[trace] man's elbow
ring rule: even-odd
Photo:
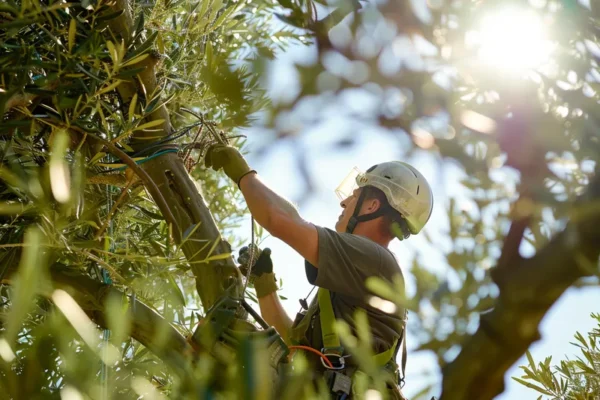
[[[282,213],[274,212],[269,214],[267,225],[263,228],[268,231],[271,235],[281,240],[283,240],[286,236],[286,232],[292,227],[293,223],[289,216]]]

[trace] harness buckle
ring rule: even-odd
[[[345,398],[349,396],[351,392],[352,388],[352,381],[350,377],[340,372],[334,371],[328,371],[331,375],[329,378],[329,383],[331,392],[337,395],[341,395],[341,398]]]

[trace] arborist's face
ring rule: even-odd
[[[342,207],[342,211],[335,225],[336,231],[340,233],[346,232],[346,230],[349,220],[353,214],[362,188],[359,188],[354,190],[352,194],[348,197],[341,201],[340,206]]]

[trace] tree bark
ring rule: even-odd
[[[600,214],[597,210],[597,203],[600,198],[600,175],[596,175],[585,196],[574,207],[574,217],[563,232],[555,237],[550,243],[531,258],[509,257],[513,262],[494,271],[493,276],[500,289],[500,294],[494,309],[489,313],[482,315],[480,325],[476,333],[463,344],[462,350],[455,360],[443,368],[443,390],[440,400],[492,399],[504,390],[504,376],[506,371],[522,356],[532,343],[540,339],[539,324],[547,312],[563,293],[580,278],[598,273],[597,268],[600,251]]]

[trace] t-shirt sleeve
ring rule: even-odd
[[[317,268],[306,262],[305,267],[308,280],[317,286],[348,296],[364,298],[370,294],[365,287],[365,281],[368,277],[377,276],[392,281],[394,274],[400,274],[399,266],[391,254],[386,250],[374,242],[362,236],[345,233],[339,233],[323,227],[316,227],[318,232],[319,259]]]

